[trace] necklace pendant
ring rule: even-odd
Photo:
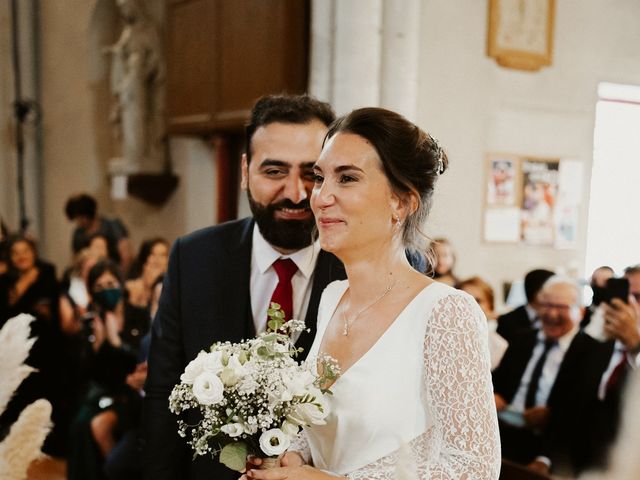
[[[343,329],[343,333],[342,331],[343,336],[348,336],[349,331],[349,327],[347,323],[345,322]]]

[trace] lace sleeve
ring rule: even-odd
[[[310,464],[311,454],[306,432],[302,429],[296,437],[292,441],[290,446],[287,451],[299,453],[306,464]]]
[[[429,417],[433,419],[432,426],[424,433],[393,453],[349,474],[348,478],[355,480],[389,480],[417,478],[424,480],[445,479],[476,479],[489,480],[498,478],[500,469],[500,442],[491,382],[486,319],[473,300],[465,294],[456,291],[440,299],[428,319],[424,347],[423,403]]]

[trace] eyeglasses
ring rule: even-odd
[[[543,302],[539,302],[541,303],[538,303],[539,308],[543,310],[557,310],[563,312],[567,312],[571,310],[574,306],[573,305],[557,304]]]

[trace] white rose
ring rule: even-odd
[[[217,375],[211,372],[205,371],[195,378],[193,385],[193,392],[198,402],[202,405],[211,405],[219,403],[223,399],[224,389],[224,385]]]
[[[240,423],[231,423],[233,424],[228,424],[221,427],[221,431],[226,434],[230,437],[232,438],[237,437],[243,434],[244,432],[244,428],[242,424]]]
[[[212,352],[206,353],[203,359],[203,370],[217,374],[224,368],[222,361],[223,357],[223,353],[219,351]]]
[[[290,439],[281,429],[272,429],[263,433],[260,437],[259,441],[261,449],[267,456],[276,456],[281,454],[287,450],[290,445]]]
[[[321,396],[312,403],[304,403],[293,405],[286,419],[297,425],[303,426],[313,424],[318,425],[322,425],[326,424],[325,419],[329,412],[328,404]]]
[[[293,396],[302,396],[308,391],[306,391],[309,386],[313,384],[314,378],[312,374],[308,371],[303,371],[301,372],[296,372],[290,376],[283,376],[283,381],[288,391]]]
[[[243,377],[249,373],[249,366],[248,362],[243,365],[237,355],[234,355],[229,358],[227,365],[220,373],[220,377],[223,382],[226,386],[232,386],[239,382]]]
[[[197,356],[197,357],[190,362],[185,369],[184,373],[180,377],[181,382],[188,384],[193,384],[196,377],[202,373],[203,369],[204,362],[208,353],[201,351]]]
[[[299,430],[299,426],[293,423],[286,421],[281,425],[281,430],[287,435],[290,437],[294,437],[298,432]]]

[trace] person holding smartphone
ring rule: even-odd
[[[608,365],[601,378],[598,390],[598,400],[594,408],[593,426],[589,435],[593,438],[590,442],[596,466],[604,466],[608,455],[608,451],[615,439],[622,423],[622,406],[628,380],[632,371],[637,368],[640,349],[640,307],[637,300],[640,296],[640,264],[626,268],[623,278],[613,278],[609,279],[603,292],[604,296],[598,312],[602,318],[600,330],[602,339],[608,339],[610,346],[610,355]]]

